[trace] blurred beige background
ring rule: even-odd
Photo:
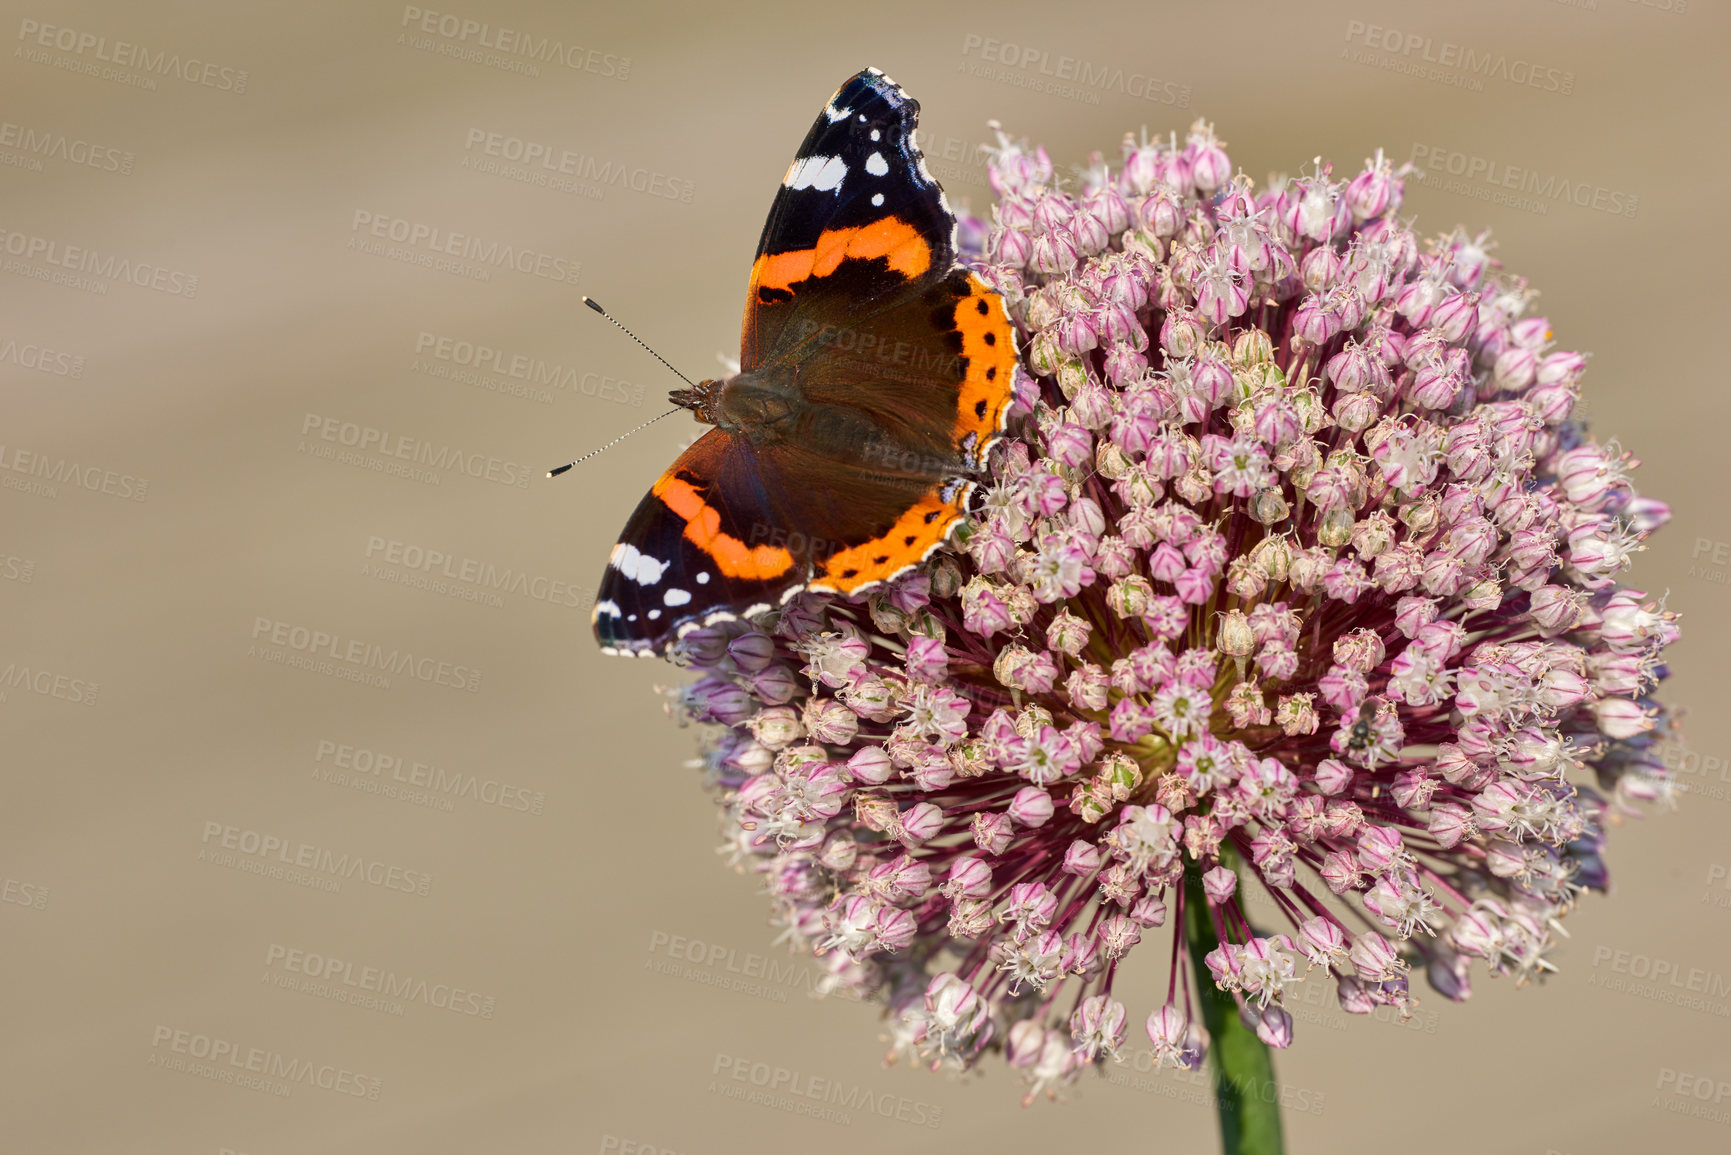
[[[871,1008],[809,999],[811,969],[773,945],[764,900],[715,855],[714,805],[687,767],[695,734],[667,722],[652,687],[675,670],[599,657],[586,626],[594,586],[622,520],[693,427],[672,418],[556,483],[539,474],[654,414],[672,378],[578,303],[589,291],[692,375],[735,351],[745,272],[776,182],[824,97],[859,66],[883,67],[923,103],[923,140],[953,197],[989,200],[973,148],[994,116],[1072,165],[1142,126],[1165,133],[1208,115],[1246,171],[1295,170],[1321,153],[1349,174],[1377,147],[1438,166],[1408,194],[1422,228],[1494,227],[1503,260],[1531,277],[1565,347],[1589,348],[1592,421],[1646,460],[1638,484],[1676,509],[1633,575],[1687,616],[1666,695],[1688,711],[1682,810],[1613,831],[1614,896],[1587,898],[1542,990],[1483,979],[1465,1007],[1430,994],[1412,1025],[1346,1018],[1327,999],[1300,1007],[1297,1045],[1279,1057],[1291,1151],[1697,1152],[1731,1146],[1731,729],[1725,709],[1731,527],[1726,482],[1724,8],[1697,0],[1147,5],[801,4],[736,13],[714,5],[81,3],[4,3],[0,114],[0,876],[0,1148],[35,1154],[728,1152],[1214,1149],[1215,1118],[1197,1082],[1148,1070],[1139,1028],[1122,1069],[1026,1112],[1001,1065],[966,1083],[883,1066]],[[814,1119],[739,1097],[728,1072],[758,1064],[837,1082],[883,1111]],[[1041,88],[1063,57],[1126,72],[1122,89]],[[1569,183],[1580,203],[1498,192],[1509,165]],[[1507,60],[1508,80],[1424,64],[1465,48]],[[1139,1025],[1160,969],[1149,956],[1123,988]],[[563,46],[559,60],[528,59],[499,28]]]

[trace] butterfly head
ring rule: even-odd
[[[698,421],[703,423],[716,424],[713,414],[714,401],[724,382],[718,379],[703,379],[691,388],[675,390],[669,393],[669,400],[673,405],[691,410]]]
[[[786,431],[800,405],[795,381],[798,371],[790,367],[739,373],[723,379],[705,379],[691,389],[672,391],[668,397],[672,404],[692,410],[696,419],[731,433],[744,433],[756,439]]]

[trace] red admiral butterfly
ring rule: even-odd
[[[956,220],[914,141],[919,105],[881,72],[869,68],[843,84],[819,114],[780,184],[751,268],[738,374],[671,393],[670,400],[713,426],[654,485],[629,519],[604,573],[592,622],[604,653],[660,655],[677,636],[698,626],[770,610],[803,590],[854,594],[906,572],[939,546],[965,516],[987,449],[1005,428],[1017,358],[1015,335],[1000,295],[957,261]]]

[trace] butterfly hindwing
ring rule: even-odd
[[[974,484],[959,477],[932,484],[911,476],[892,476],[844,466],[793,443],[761,448],[717,429],[701,437],[655,484],[630,518],[604,574],[591,622],[606,653],[656,653],[687,628],[770,610],[804,588],[847,593],[889,579],[930,554],[965,513]]]
[[[817,339],[795,352],[803,395],[809,404],[843,406],[862,411],[904,451],[926,456],[935,463],[932,474],[977,470],[989,445],[1003,430],[1012,393],[1017,354],[1015,333],[1000,295],[973,272],[958,268],[874,316],[848,318],[846,298],[832,295],[827,284],[815,290],[799,322],[818,334]]]
[[[805,582],[810,568],[802,541],[790,541],[742,439],[715,429],[701,437],[659,478],[631,516],[605,570],[591,619],[604,652],[631,655],[657,652],[684,625],[737,617],[771,607]]]

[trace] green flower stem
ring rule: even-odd
[[[1202,1018],[1211,1038],[1209,1057],[1220,1124],[1223,1155],[1281,1155],[1284,1149],[1278,1092],[1269,1048],[1240,1019],[1232,994],[1217,988],[1203,958],[1219,944],[1209,913],[1199,871],[1194,866],[1186,872],[1185,922],[1188,948],[1200,995]],[[1223,865],[1227,854],[1230,848],[1223,848]]]

